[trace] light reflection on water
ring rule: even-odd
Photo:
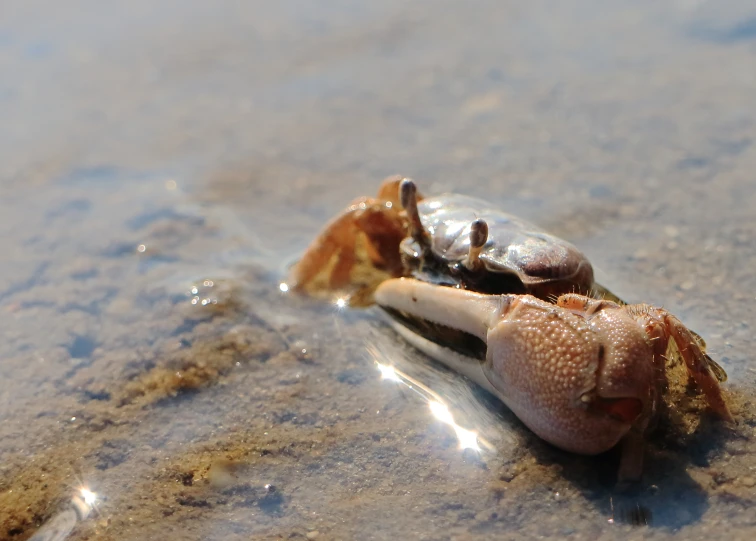
[[[95,508],[98,502],[98,495],[86,487],[80,487],[66,504],[63,510],[54,515],[44,524],[40,528],[30,539],[30,541],[62,541],[67,538],[78,523],[87,519]]]
[[[381,379],[394,381],[405,385],[411,390],[415,391],[428,405],[431,412],[436,419],[451,427],[459,441],[459,446],[461,450],[471,449],[475,451],[481,451],[478,441],[478,436],[476,432],[457,425],[449,408],[435,392],[420,382],[390,365],[383,365],[376,359],[376,364],[381,374]],[[488,449],[494,449],[485,439],[480,440]],[[368,352],[374,355],[374,351],[368,345]]]
[[[506,457],[519,443],[516,434],[500,417],[492,404],[481,401],[480,396],[484,392],[473,383],[453,372],[441,367],[410,347],[405,345],[386,329],[381,329],[385,332],[375,331],[371,333],[366,348],[368,359],[374,362],[380,374],[380,380],[396,384],[411,391],[419,406],[427,408],[429,415],[429,422],[438,421],[449,427],[457,439],[461,451],[472,450],[481,454],[481,458],[498,455]]]

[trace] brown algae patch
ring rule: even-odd
[[[68,405],[75,416],[63,420],[65,429],[57,431],[55,444],[46,446],[30,461],[21,453],[7,455],[2,468],[3,475],[0,484],[0,537],[26,538],[69,499],[72,493],[95,478],[101,490],[107,491],[111,473],[104,477],[97,472],[116,472],[133,464],[133,455],[140,455],[141,442],[151,442],[156,451],[164,440],[152,429],[145,432],[139,427],[174,407],[170,401],[182,393],[201,390],[219,382],[232,371],[259,367],[273,356],[288,350],[280,335],[264,326],[234,322],[239,320],[256,321],[255,317],[240,313],[243,305],[235,303],[215,303],[206,307],[199,322],[183,333],[157,347],[153,353],[135,352],[119,357],[118,352],[106,354],[68,375],[64,389],[70,397],[79,396],[78,405]],[[93,377],[98,361],[118,368],[119,376],[100,379]],[[119,490],[115,482],[110,491],[116,494]],[[296,354],[288,354],[288,358],[296,362]]]
[[[274,352],[279,351],[282,346],[280,338],[265,330],[249,326],[239,326],[231,329],[223,337],[207,342],[199,340],[179,350],[155,367],[126,384],[116,396],[115,401],[119,407],[135,403],[147,405],[168,397],[172,397],[183,391],[193,391],[213,383],[236,367],[253,359],[259,362],[266,362]]]

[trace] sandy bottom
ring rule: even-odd
[[[274,3],[131,2],[115,10],[84,0],[65,6],[9,1],[0,25],[0,301],[0,540],[28,540],[87,488],[97,494],[96,506],[74,526],[69,539],[534,539],[752,539],[756,530],[756,455],[754,451],[756,207],[756,78],[756,10],[745,2],[639,2],[621,11],[586,1],[571,7],[491,1],[457,2]],[[706,339],[711,354],[731,375],[725,386],[737,424],[728,427],[707,411],[696,392],[677,381],[668,415],[649,444],[643,485],[627,493],[614,488],[617,452],[585,458],[558,451],[539,440],[495,399],[411,349],[371,310],[350,310],[281,291],[287,269],[325,222],[356,196],[373,194],[382,178],[396,172],[413,176],[426,194],[456,191],[485,197],[573,242],[588,254],[604,284],[630,302],[651,302],[669,309]],[[430,414],[428,395],[447,402],[456,422],[488,442],[480,452],[461,450],[454,432]],[[382,378],[375,361],[394,365],[436,394]]]

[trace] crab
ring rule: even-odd
[[[626,305],[576,294],[563,294],[552,304],[530,295],[510,294],[494,295],[437,285],[411,278],[386,280],[378,286],[374,296],[378,306],[388,313],[395,329],[420,350],[468,377],[496,396],[540,438],[564,450],[585,455],[595,455],[622,444],[617,481],[632,484],[642,476],[644,439],[657,419],[667,385],[665,355],[672,341],[692,378],[703,393],[709,406],[723,419],[733,421],[719,385],[726,377],[725,371],[705,353],[701,341],[676,317],[665,310],[645,304]]]
[[[586,257],[571,244],[495,208],[485,201],[454,193],[423,199],[412,180],[394,176],[383,182],[377,198],[361,197],[327,225],[292,270],[291,279],[295,288],[313,293],[352,289],[351,306],[375,303],[388,314],[395,329],[422,351],[468,377],[502,400],[536,435],[561,449],[594,456],[622,443],[618,479],[623,483],[639,479],[643,469],[644,439],[657,422],[668,386],[667,360],[682,359],[690,379],[701,389],[710,407],[725,420],[733,420],[718,384],[726,380],[725,371],[706,354],[704,340],[666,310],[643,304],[628,305],[594,282],[593,269]]]
[[[423,199],[411,179],[395,176],[384,180],[376,198],[362,197],[352,202],[344,212],[331,221],[311,244],[291,272],[290,281],[295,288],[312,293],[353,290],[351,304],[370,304],[372,292],[384,279],[411,276],[428,282],[493,294],[504,293],[530,294],[545,300],[552,299],[564,293],[587,293],[603,289],[594,283],[593,268],[583,253],[570,243],[542,231],[534,225],[493,207],[487,201],[458,194],[447,194]]]

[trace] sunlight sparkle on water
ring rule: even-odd
[[[434,400],[432,400],[428,402],[432,413],[437,419],[453,428],[459,442],[460,449],[472,449],[476,451],[481,451],[477,439],[477,434],[456,424],[449,409],[446,405]]]
[[[397,374],[393,366],[380,364],[381,363],[376,363],[381,374],[381,378],[385,380],[390,380],[398,382],[401,382],[401,380]]]
[[[470,449],[478,452],[482,450],[478,444],[478,438],[477,433],[474,432],[461,427],[455,424],[453,427],[459,442],[459,446],[461,450]]]
[[[81,488],[80,493],[84,501],[89,507],[93,507],[96,502],[97,496],[95,493],[86,488]]]
[[[341,309],[345,307],[346,307],[347,302],[346,299],[342,298],[338,298],[334,303],[337,308]]]
[[[447,406],[439,402],[435,401],[430,401],[429,406],[431,411],[436,418],[442,422],[449,425],[455,425],[453,417]]]
[[[289,285],[283,282],[279,284],[279,287],[280,291],[285,293],[289,291]]]
[[[386,358],[386,354],[372,344],[367,347],[381,375],[381,380],[389,380],[403,384],[420,397],[428,406],[433,417],[450,427],[454,430],[461,450],[471,449],[477,452],[482,452],[481,444],[489,450],[495,449],[486,439],[478,436],[477,432],[463,428],[456,423],[449,407],[439,395],[421,381],[398,369],[392,365],[379,362],[378,358]]]

